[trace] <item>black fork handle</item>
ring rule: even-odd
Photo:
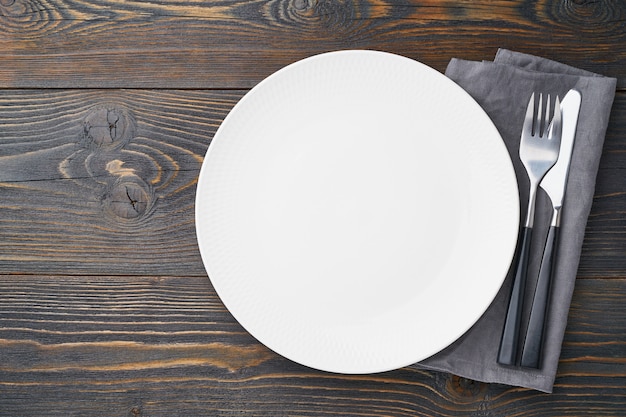
[[[523,227],[521,235],[521,239],[518,248],[517,264],[506,318],[501,340],[498,356],[498,363],[505,365],[513,366],[517,365],[520,326],[525,286],[526,282],[526,275],[532,231],[532,227]]]
[[[521,361],[521,366],[532,368],[540,368],[547,315],[547,308],[549,304],[551,280],[554,273],[555,259],[555,255],[558,242],[558,235],[559,227],[555,226],[551,226],[548,233],[536,288],[533,300],[529,322],[524,344]]]

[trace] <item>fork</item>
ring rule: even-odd
[[[532,93],[528,104],[521,135],[519,154],[521,160],[526,170],[530,183],[528,204],[525,222],[522,231],[516,254],[517,264],[506,318],[498,355],[498,363],[506,365],[517,365],[518,359],[519,332],[522,310],[530,245],[534,221],[535,203],[538,185],[544,176],[556,162],[559,154],[561,137],[561,110],[558,96],[556,96],[552,121],[550,123],[550,95],[547,96],[544,114],[543,107],[543,94],[539,95],[538,107],[535,113],[535,93]]]

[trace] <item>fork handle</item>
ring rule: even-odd
[[[541,364],[541,357],[544,338],[544,332],[547,315],[548,302],[550,295],[551,278],[554,274],[555,260],[555,255],[558,242],[559,226],[551,226],[548,233],[536,288],[533,300],[532,308],[522,354],[521,363],[522,367],[539,368]]]
[[[498,356],[498,363],[513,366],[517,365],[519,337],[519,331],[521,319],[524,293],[526,280],[526,275],[532,231],[532,227],[522,227],[521,240],[518,249],[517,264],[506,318],[502,335]]]

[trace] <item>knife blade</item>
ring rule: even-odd
[[[547,194],[551,201],[553,209],[549,230],[547,235],[532,306],[531,313],[522,351],[521,365],[530,368],[540,368],[548,306],[549,302],[551,282],[555,267],[555,256],[557,249],[561,212],[565,193],[571,158],[582,97],[578,90],[570,90],[566,95],[561,104],[562,116],[563,121],[561,143],[558,160],[541,182],[540,186]]]

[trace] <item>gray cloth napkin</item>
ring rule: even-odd
[[[520,188],[521,220],[525,217],[528,194],[528,178],[518,156],[521,129],[529,97],[533,91],[558,94],[561,100],[570,89],[581,91],[582,101],[562,215],[559,246],[556,254],[557,270],[552,282],[552,300],[549,308],[542,370],[536,370],[503,366],[497,363],[497,355],[512,283],[513,267],[509,273],[501,290],[480,320],[462,337],[443,351],[413,366],[450,373],[482,382],[499,383],[530,388],[546,392],[552,392],[574,287],[587,219],[591,208],[597,172],[610,112],[616,89],[616,79],[605,77],[542,58],[501,49],[497,53],[494,61],[472,62],[453,58],[447,67],[446,75],[466,90],[483,108],[497,127],[511,156]],[[538,195],[525,300],[532,300],[535,284],[551,213],[550,201],[541,190]],[[521,332],[525,332],[531,302],[526,301]]]

